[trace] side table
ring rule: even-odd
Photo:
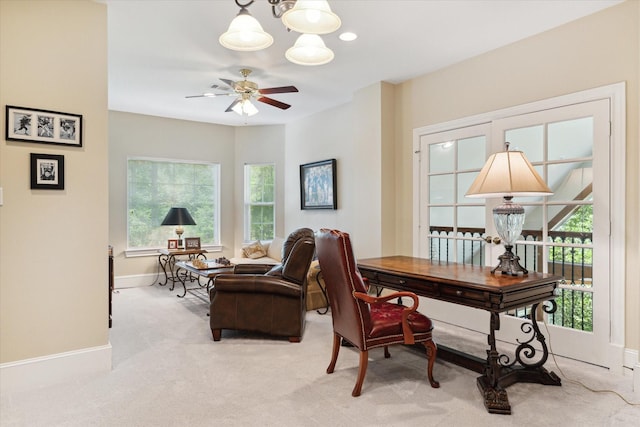
[[[197,258],[206,259],[206,255],[207,251],[202,249],[159,249],[158,262],[164,273],[165,279],[163,283],[158,282],[159,286],[164,286],[171,280],[171,285],[170,290],[174,290],[175,283],[179,280],[175,274],[174,275],[176,261],[176,257],[187,256],[189,261]]]
[[[192,262],[180,261],[176,263],[176,276],[182,285],[183,287],[183,295],[177,295],[177,297],[182,298],[186,296],[187,292],[199,289],[206,289],[208,295],[214,288],[213,287],[214,280],[217,275],[223,273],[233,273],[234,269],[234,265],[230,264],[220,264],[215,261],[207,261],[201,268],[194,266]],[[207,283],[203,286],[198,279],[199,288],[187,288],[186,281],[191,275],[202,277],[207,279]],[[185,271],[178,272],[178,270],[183,270]]]

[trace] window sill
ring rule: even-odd
[[[126,258],[148,257],[152,256],[156,257],[159,256],[159,248],[129,248],[124,251],[125,257]],[[223,246],[219,245],[202,245],[202,249],[208,253],[222,252]]]

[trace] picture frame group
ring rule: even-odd
[[[178,239],[168,239],[168,249],[178,249]]]
[[[78,147],[82,147],[82,115],[76,114],[6,105],[6,127],[5,138],[10,141],[30,142],[61,145]]]
[[[58,155],[30,153],[30,175],[31,189],[64,190],[64,155]]]
[[[336,168],[336,159],[329,159],[321,161],[310,163],[300,165],[300,186],[301,210],[320,209],[337,209],[337,191]]]
[[[186,250],[201,249],[201,246],[200,237],[187,237],[189,238],[185,238],[185,248]]]

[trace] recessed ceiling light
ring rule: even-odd
[[[347,41],[352,41],[354,40],[358,37],[357,34],[356,34],[352,32],[345,32],[339,35],[340,40]]]

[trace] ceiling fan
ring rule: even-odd
[[[251,98],[278,108],[285,110],[291,107],[290,105],[263,95],[282,93],[298,92],[297,88],[293,86],[286,86],[260,89],[256,83],[246,79],[251,72],[250,69],[243,68],[239,71],[245,80],[236,81],[220,78],[229,88],[221,87],[215,84],[210,87],[213,89],[227,91],[223,93],[206,93],[199,95],[186,96],[186,98],[211,97],[222,96],[236,96],[236,98],[225,111],[228,112],[233,111],[241,115],[243,114],[252,115],[258,112],[257,108],[250,102]]]

